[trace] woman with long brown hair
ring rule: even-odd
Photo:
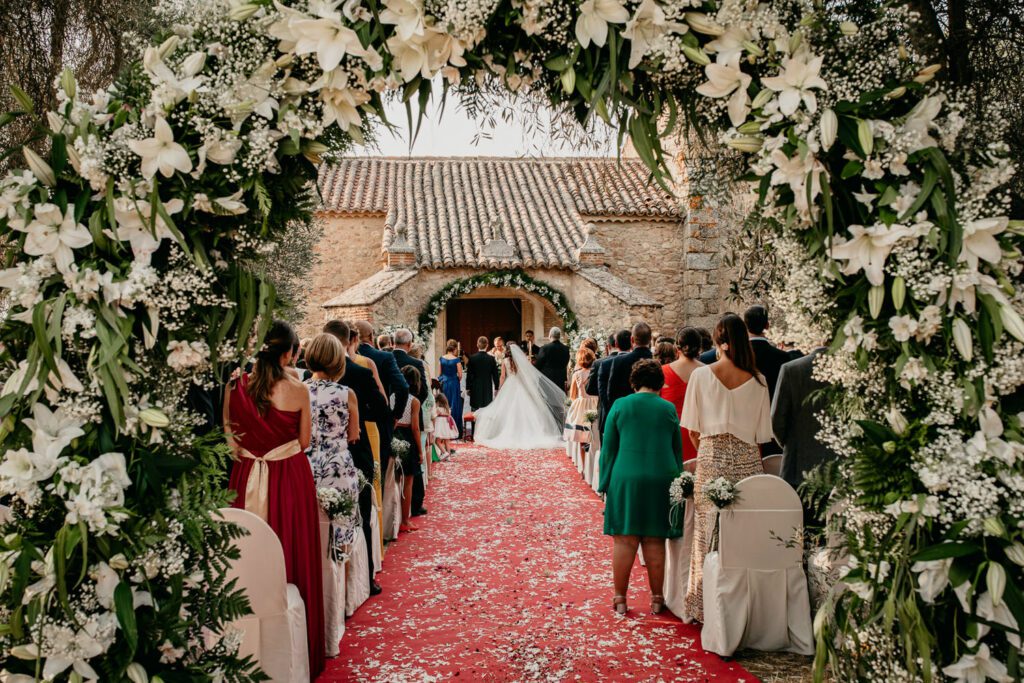
[[[279,537],[284,552],[287,581],[297,586],[305,605],[310,674],[312,680],[324,669],[325,645],[321,551],[319,535],[319,507],[310,463],[304,452],[311,440],[311,406],[308,388],[289,370],[298,338],[291,326],[282,321],[275,321],[266,335],[251,372],[240,376],[226,392],[223,409],[226,437],[236,463],[231,472],[230,488],[238,494],[232,506],[253,512],[266,521]]]
[[[738,315],[728,314],[719,320],[712,336],[720,359],[706,366],[698,367],[690,373],[680,424],[689,431],[689,436],[697,451],[694,494],[695,509],[693,546],[691,552],[689,581],[684,605],[687,618],[703,622],[702,568],[710,544],[715,508],[703,493],[704,485],[721,476],[734,483],[749,476],[763,473],[759,444],[768,443],[772,438],[769,395],[766,382],[756,369],[754,354],[744,322]]]

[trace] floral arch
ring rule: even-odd
[[[595,115],[618,126],[659,180],[666,167],[661,142],[682,117],[742,154],[789,274],[778,296],[809,337],[832,340],[820,374],[834,384],[823,436],[843,457],[833,499],[845,511],[835,519],[849,556],[848,574],[817,617],[818,668],[845,680],[1019,678],[1019,624],[1024,623],[1024,494],[1024,440],[1019,398],[1024,376],[1021,222],[1009,218],[1006,182],[1014,168],[989,127],[935,80],[940,66],[925,64],[903,45],[912,18],[895,9],[860,27],[828,15],[808,0],[477,0],[469,3],[440,0],[219,0],[166,11],[166,30],[108,90],[79,93],[72,73],[62,75],[58,110],[40,113],[19,91],[20,116],[32,118],[50,151],[22,150],[28,167],[0,181],[0,234],[10,247],[0,279],[12,305],[2,328],[0,496],[6,505],[0,549],[1,640],[7,680],[145,680],[150,673],[175,681],[249,680],[254,664],[236,658],[237,639],[222,626],[246,610],[243,598],[223,583],[233,531],[210,517],[223,502],[219,439],[203,436],[199,396],[213,387],[224,365],[243,357],[272,317],[276,292],[252,263],[313,206],[306,200],[320,154],[378,114],[385,91],[425,103],[439,74],[445,91],[501,87],[538,94],[584,121]]]
[[[564,294],[543,282],[531,277],[521,270],[507,270],[503,271],[493,271],[455,280],[445,285],[432,296],[418,317],[418,330],[422,338],[429,338],[432,333],[441,313],[453,299],[466,295],[482,287],[510,288],[529,292],[538,296],[551,305],[554,311],[563,321],[566,333],[571,336],[578,327],[578,321]]]

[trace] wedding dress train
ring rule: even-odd
[[[565,393],[533,367],[522,350],[517,346],[511,346],[511,364],[507,370],[506,378],[493,402],[486,407],[476,411],[474,439],[479,444],[498,449],[538,449],[558,447],[562,445],[563,435]]]

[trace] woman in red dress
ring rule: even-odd
[[[310,442],[311,425],[310,400],[308,388],[288,370],[298,338],[287,322],[275,321],[267,335],[252,372],[241,376],[226,393],[223,412],[226,435],[235,460],[230,479],[230,488],[238,494],[232,506],[254,512],[268,523],[280,539],[284,552],[287,580],[298,588],[305,605],[311,681],[323,671],[325,658],[319,508],[310,464],[304,452]]]
[[[697,359],[701,352],[701,336],[695,327],[685,327],[678,333],[677,344],[680,354],[678,359],[661,367],[665,378],[665,383],[659,394],[662,398],[674,404],[677,414],[681,416],[685,398],[687,383],[693,370],[704,365]],[[697,457],[696,449],[689,437],[688,430],[680,427],[683,443],[683,456],[684,462]]]

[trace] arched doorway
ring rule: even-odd
[[[549,301],[533,293],[513,288],[485,286],[450,300],[438,316],[437,325],[434,331],[432,346],[437,358],[444,354],[446,341],[451,338],[459,341],[466,352],[472,354],[476,349],[476,340],[481,336],[486,336],[493,345],[494,336],[499,335],[509,341],[521,341],[528,330],[534,332],[536,341],[540,343],[550,326],[564,326],[565,322]]]

